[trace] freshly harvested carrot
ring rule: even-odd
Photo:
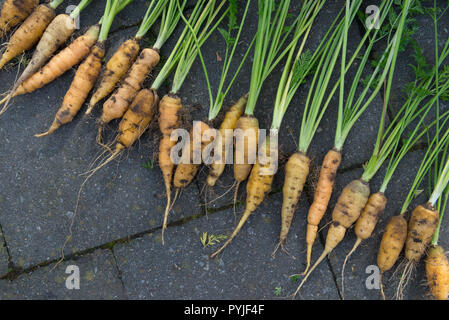
[[[403,296],[403,292],[417,264],[427,249],[438,226],[439,216],[439,212],[435,209],[430,201],[424,205],[417,206],[413,211],[408,224],[408,230],[405,245],[405,254],[406,264],[400,278],[395,297],[398,299],[402,300]]]
[[[17,56],[30,49],[37,43],[52,20],[55,18],[56,14],[55,10],[49,4],[40,4],[33,12],[15,32],[10,38],[6,49],[1,57],[0,64],[0,70],[8,62]]]
[[[227,145],[232,141],[232,137],[225,134],[226,130],[234,130],[239,119],[243,113],[248,97],[245,95],[238,100],[236,104],[234,104],[226,114],[223,121],[220,126],[217,135],[217,142],[218,146],[221,142],[222,147],[221,160],[220,162],[213,162],[210,167],[210,171],[207,178],[207,182],[210,187],[214,186],[216,182],[223,172],[225,168],[226,151],[225,150]]]
[[[138,55],[140,48],[138,40],[134,38],[126,41],[122,44],[107,63],[105,69],[104,74],[97,89],[90,100],[86,114],[90,114],[96,104],[112,92],[116,85],[124,76]]]
[[[317,185],[315,190],[313,202],[309,209],[307,220],[307,231],[306,235],[307,251],[307,262],[306,273],[311,263],[311,258],[312,248],[318,233],[318,227],[320,222],[326,213],[327,207],[331,197],[338,169],[340,165],[342,157],[341,152],[336,149],[331,149],[326,155],[323,161]]]
[[[71,44],[62,50],[49,61],[41,70],[30,77],[19,86],[14,93],[13,97],[23,94],[30,93],[42,87],[51,82],[63,74],[82,61],[90,52],[93,45],[97,42],[101,25],[96,25],[89,28],[87,32],[83,35],[74,40]]]
[[[65,96],[61,107],[57,113],[53,122],[50,128],[47,132],[40,134],[36,134],[35,137],[41,137],[46,136],[52,133],[62,125],[71,122],[82,106],[89,93],[94,86],[101,68],[101,61],[104,56],[104,47],[99,45],[95,45],[92,50],[92,51],[86,59],[80,66],[77,71],[70,87]]]
[[[173,176],[174,164],[170,156],[171,149],[176,143],[176,141],[171,141],[170,136],[173,130],[179,126],[179,118],[178,113],[182,108],[181,99],[176,95],[169,95],[164,95],[159,104],[159,113],[160,113],[158,121],[160,130],[163,136],[160,142],[158,158],[160,168],[163,174],[167,198],[167,204],[164,217],[162,232],[162,238],[167,225],[169,211],[171,203],[171,184]]]
[[[383,290],[382,277],[383,273],[391,269],[395,264],[405,244],[406,239],[407,235],[407,222],[403,215],[398,215],[391,218],[388,223],[383,234],[378,253],[377,260],[377,264],[379,268],[381,278],[379,279],[382,297],[385,301],[385,295]]]
[[[129,147],[140,138],[140,137],[146,130],[153,119],[156,112],[156,107],[159,101],[157,93],[153,90],[147,89],[142,89],[136,96],[131,105],[123,117],[119,125],[119,129],[118,133],[116,151]]]
[[[75,29],[75,21],[71,16],[64,14],[60,14],[54,18],[44,32],[29,63],[19,78],[15,83],[11,93],[6,96],[0,103],[0,104],[6,102],[0,111],[0,115],[7,111],[10,100],[13,96],[17,88],[27,79],[39,70],[39,69],[64,42],[71,36]]]
[[[256,159],[258,140],[258,136],[259,124],[258,119],[253,116],[245,114],[238,119],[234,132],[237,137],[235,140],[234,155],[234,164],[233,168],[234,172],[234,178],[237,183],[235,188],[234,197],[234,206],[237,200],[237,196],[240,183],[244,182],[248,177],[251,171],[252,166]]]
[[[294,297],[296,295],[307,280],[310,275],[319,264],[343,239],[347,229],[353,225],[359,217],[368,200],[370,194],[370,190],[368,184],[360,178],[349,183],[343,190],[339,197],[332,214],[332,222],[327,235],[326,240],[325,247],[321,255],[307,273],[294,294]]]
[[[158,49],[150,48],[145,48],[141,53],[139,57],[131,68],[129,73],[123,81],[121,86],[116,91],[103,105],[103,111],[100,120],[100,127],[108,123],[112,120],[121,118],[137,93],[141,88],[144,81],[153,68],[157,65],[160,59]]]
[[[421,258],[430,242],[435,231],[438,225],[439,215],[438,211],[434,209],[432,205],[428,203],[429,204],[417,206],[413,211],[408,224],[408,232],[405,247],[405,256],[409,261],[418,262]]]
[[[29,63],[17,81],[17,85],[19,85],[40,69],[43,65],[60,46],[72,35],[75,30],[75,20],[70,16],[66,14],[58,14],[48,26],[43,34]]]
[[[106,3],[104,15],[101,20],[101,26],[96,43],[93,47],[89,55],[79,67],[69,89],[66,94],[62,105],[52,125],[48,131],[42,134],[36,135],[36,137],[40,137],[48,135],[52,133],[62,125],[71,122],[82,106],[90,92],[93,88],[101,70],[102,60],[105,54],[105,44],[111,26],[116,15],[128,4],[133,0],[111,0]],[[85,47],[86,51],[89,48]]]
[[[184,188],[190,184],[195,176],[201,163],[195,163],[195,159],[201,159],[203,149],[211,142],[209,141],[201,141],[201,148],[194,148],[193,137],[193,131],[196,128],[193,128],[190,133],[190,142],[187,147],[190,153],[190,155],[188,163],[179,163],[175,171],[174,179],[173,184],[175,188]],[[201,121],[198,125],[199,127],[198,134],[201,138],[205,131],[211,128],[205,123]]]
[[[120,80],[124,77],[135,60],[140,51],[140,47],[139,43],[163,11],[168,1],[169,0],[152,0],[149,4],[145,15],[135,36],[121,44],[106,65],[96,90],[92,96],[86,114],[90,114],[94,106],[101,100],[107,96],[113,91]]]
[[[214,258],[228,246],[236,236],[250,216],[262,202],[271,189],[275,171],[272,166],[273,161],[277,161],[277,150],[278,152],[277,140],[271,140],[268,136],[264,143],[263,143],[259,152],[267,157],[267,161],[261,163],[259,158],[252,168],[247,185],[247,194],[245,210],[238,224],[228,239],[223,245],[223,246],[211,255],[210,258]]]
[[[353,247],[350,251],[346,256],[343,264],[342,271],[342,296],[344,299],[344,272],[346,264],[349,258],[355,251],[362,242],[364,240],[370,238],[378,221],[380,217],[383,213],[385,209],[387,203],[387,199],[383,192],[377,192],[370,195],[369,199],[362,212],[355,224],[355,233],[357,237],[356,241]]]
[[[4,37],[10,30],[19,24],[27,18],[39,4],[39,0],[5,0],[2,6],[0,13],[0,37]]]
[[[408,223],[407,232],[407,236],[405,242],[405,256],[406,262],[396,290],[395,298],[402,301],[404,290],[408,283],[410,278],[414,271],[417,264],[427,249],[438,226],[439,214],[438,210],[435,210],[433,206],[433,201],[430,201],[424,205],[417,206],[413,211]]]
[[[182,108],[181,99],[178,94],[200,50],[199,49],[206,40],[217,25],[224,17],[229,9],[225,10],[220,13],[226,3],[224,0],[219,3],[211,2],[204,0],[198,0],[190,15],[188,20],[184,16],[178,6],[177,1],[171,1],[167,10],[167,15],[171,15],[175,26],[181,17],[186,25],[172,52],[164,66],[154,81],[152,87],[159,88],[170,72],[176,67],[174,78],[170,92],[163,97],[159,105],[159,126],[162,136],[159,146],[159,165],[162,172],[166,191],[167,201],[166,208],[164,214],[162,230],[162,244],[165,245],[164,234],[167,227],[168,218],[171,207],[171,185],[174,172],[174,164],[170,156],[172,147],[176,144],[177,141],[171,141],[170,137],[173,130],[179,127],[179,113]],[[167,37],[171,32],[165,35],[162,33],[159,35],[163,41],[156,41],[156,43],[164,43]],[[161,45],[155,45],[153,51]],[[217,17],[217,22],[212,23]]]
[[[281,217],[281,226],[280,239],[278,245],[282,247],[285,251],[284,247],[298,201],[301,195],[309,172],[310,164],[310,160],[303,152],[296,152],[290,156],[285,168],[285,178],[283,188],[283,197]]]
[[[449,292],[449,262],[443,248],[440,245],[430,246],[427,256],[426,261],[426,274],[428,283],[431,290],[432,295],[438,300],[448,300]]]

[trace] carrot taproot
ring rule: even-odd
[[[315,269],[324,259],[343,239],[347,229],[353,225],[359,217],[368,200],[370,193],[369,185],[360,178],[349,183],[343,190],[339,197],[332,213],[332,221],[326,239],[325,247],[321,255],[307,273],[295,292],[293,296],[297,296],[296,295],[307,280],[310,275]]]
[[[101,126],[115,119],[121,118],[137,93],[141,88],[144,81],[153,68],[158,64],[160,57],[158,50],[151,48],[145,48],[141,53],[138,59],[132,66],[128,74],[123,81],[121,85],[107,101],[103,105],[103,111],[100,120],[100,126]]]
[[[431,290],[432,295],[438,300],[448,300],[449,292],[449,262],[443,248],[440,245],[430,246],[427,256],[426,261],[426,275],[428,284]]]
[[[165,8],[169,0],[150,0],[145,15],[141,22],[138,30],[134,37],[123,42],[120,46],[114,53],[107,63],[103,71],[97,87],[93,94],[86,112],[86,114],[90,114],[96,104],[107,96],[112,93],[118,83],[126,74],[138,55],[140,50],[140,45],[139,43],[161,14],[165,20],[167,13],[171,13],[170,9],[173,9],[173,2],[169,3],[170,8],[168,10]],[[160,29],[166,30],[164,22]]]
[[[73,18],[66,14],[60,14],[55,17],[46,29],[37,45],[32,57],[27,66],[19,78],[15,83],[11,91],[0,103],[0,104],[5,103],[3,107],[0,111],[0,115],[7,111],[10,101],[18,87],[26,80],[41,68],[44,64],[59,47],[71,36],[75,29],[75,22]]]
[[[189,144],[187,148],[190,154],[188,163],[181,162],[176,168],[174,176],[173,185],[176,188],[184,188],[190,184],[195,176],[201,163],[195,163],[195,159],[201,159],[201,154],[204,149],[210,142],[201,140],[200,148],[195,148],[193,141],[194,132],[195,128],[194,128],[190,132],[190,139]],[[201,138],[205,131],[210,129],[209,125],[201,121],[197,124],[199,128],[198,134]]]
[[[160,142],[158,160],[163,176],[167,197],[167,201],[162,230],[162,241],[164,244],[164,232],[167,227],[168,216],[171,204],[171,186],[174,168],[174,164],[170,155],[171,149],[177,142],[170,139],[171,132],[179,126],[179,118],[178,114],[182,108],[181,98],[174,94],[168,94],[162,98],[159,104],[159,117],[158,121],[160,130],[163,136]]]
[[[261,147],[260,154],[265,155],[266,159],[262,162],[258,158],[252,168],[250,174],[247,185],[247,193],[245,210],[238,224],[230,236],[221,248],[220,248],[209,257],[214,258],[228,246],[240,231],[244,224],[265,198],[271,189],[274,176],[277,166],[273,166],[276,160],[277,164],[278,151],[277,140],[267,137]]]
[[[0,37],[4,37],[9,31],[22,22],[28,17],[39,4],[39,0],[5,0],[2,6],[0,13]]]
[[[405,256],[407,260],[417,262],[420,260],[429,244],[438,225],[438,221],[439,215],[438,211],[434,209],[430,203],[417,206],[413,211],[408,224],[408,232],[405,247]]]
[[[91,52],[84,62],[79,66],[71,85],[64,98],[62,105],[58,111],[50,128],[47,132],[35,135],[35,137],[41,137],[46,136],[52,133],[62,125],[71,122],[79,111],[88,95],[95,83],[101,68],[101,61],[104,56],[105,51],[103,45],[98,44],[93,47]]]
[[[234,195],[234,215],[235,213],[235,209],[239,187],[241,183],[247,179],[251,171],[252,166],[256,159],[258,139],[258,132],[259,126],[258,119],[253,116],[245,114],[238,119],[234,132],[235,137],[234,150],[234,164],[233,168],[234,172],[234,179],[236,183]]]
[[[243,113],[248,97],[247,93],[246,95],[242,97],[227,111],[223,120],[219,128],[217,136],[217,144],[222,146],[221,161],[213,162],[210,167],[210,171],[207,180],[208,185],[212,187],[215,185],[218,179],[224,171],[226,162],[226,150],[225,152],[226,146],[232,141],[228,141],[233,138],[230,136],[226,136],[226,130],[234,130],[236,126],[239,119]]]
[[[147,129],[151,121],[153,120],[159,100],[156,91],[148,89],[142,89],[136,96],[129,108],[124,115],[119,125],[117,141],[117,145],[121,145],[122,147],[117,146],[116,150],[123,148],[128,148],[141,137],[141,136]]]
[[[406,262],[397,287],[395,298],[399,300],[403,300],[403,292],[418,263],[429,245],[438,226],[439,214],[438,210],[435,210],[431,202],[429,202],[423,205],[419,205],[413,210],[408,223],[408,229],[405,244],[405,258]]]
[[[37,72],[22,83],[16,90],[13,95],[13,97],[23,94],[30,93],[42,87],[51,82],[63,74],[82,61],[90,52],[93,45],[97,42],[101,25],[95,25],[90,27],[86,33],[76,39],[68,46],[62,50],[56,55],[44,66]]]
[[[16,83],[19,85],[40,69],[43,65],[60,46],[72,35],[76,28],[74,19],[70,16],[66,14],[58,14],[48,26],[43,34],[29,63]]]
[[[318,233],[318,227],[327,209],[332,193],[336,175],[342,159],[342,156],[340,151],[336,149],[331,149],[326,155],[323,161],[317,185],[315,189],[313,202],[309,209],[307,220],[306,245],[307,243],[307,265],[304,273],[307,273],[310,266],[311,260],[312,248]]]
[[[283,188],[283,198],[281,216],[281,230],[278,244],[275,250],[280,246],[285,250],[284,247],[298,201],[301,195],[309,172],[310,164],[310,160],[303,152],[296,152],[291,155],[285,167],[285,178]]]
[[[14,58],[33,47],[37,43],[52,20],[55,18],[56,14],[55,10],[46,4],[40,4],[33,12],[13,34],[10,38],[7,46],[0,60],[0,69],[4,67],[5,64]]]
[[[377,193],[371,194],[360,216],[357,220],[355,224],[355,233],[357,237],[353,247],[350,251],[346,256],[343,264],[342,271],[342,296],[344,299],[344,272],[346,264],[349,258],[355,251],[362,242],[364,240],[370,238],[379,219],[386,207],[387,199],[383,192],[375,192]]]
[[[398,259],[401,252],[405,244],[407,236],[407,220],[401,215],[391,217],[388,223],[383,234],[378,253],[377,258],[377,264],[379,268],[380,272],[380,279],[379,279],[382,298],[385,300],[385,295],[383,289],[382,277],[383,273],[391,269],[395,264]]]
[[[105,66],[105,70],[97,88],[90,100],[86,114],[90,114],[96,104],[110,94],[114,89],[117,84],[125,75],[138,55],[140,48],[138,40],[135,37],[124,42],[114,54]]]
[[[237,120],[235,131],[239,133],[235,142],[234,167],[234,177],[236,181],[241,182],[246,180],[251,171],[252,165],[255,162],[257,149],[259,124],[257,119],[254,116],[244,115]]]

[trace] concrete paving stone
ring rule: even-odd
[[[273,261],[270,255],[279,234],[281,198],[280,188],[283,182],[283,166],[275,177],[272,196],[264,202],[234,241],[216,261],[208,261],[212,248],[202,249],[199,238],[204,230],[213,234],[229,234],[234,224],[232,208],[168,228],[166,235],[166,246],[162,248],[158,229],[161,225],[165,202],[165,190],[157,163],[157,145],[159,137],[157,125],[153,125],[135,146],[97,173],[85,186],[73,229],[73,236],[65,251],[66,255],[84,250],[144,232],[152,234],[114,247],[128,297],[139,298],[254,298],[275,299],[274,288],[282,287],[281,297],[288,295],[297,288],[287,277],[293,273],[302,272],[305,266],[305,226],[308,198],[304,195],[295,218],[287,247],[298,259],[294,259],[280,252]],[[38,139],[31,136],[46,129],[50,124],[74,75],[74,70],[33,94],[15,98],[9,110],[0,119],[0,180],[5,182],[0,191],[0,223],[14,266],[25,268],[58,258],[72,218],[79,188],[84,179],[81,175],[102,151],[95,143],[97,118],[102,108],[95,109],[92,117],[79,117],[49,137]],[[376,99],[348,136],[342,168],[346,170],[362,163],[369,157],[375,138],[382,100]],[[180,92],[186,112],[185,119],[207,119],[209,98],[201,64],[196,61]],[[286,115],[280,136],[281,154],[283,161],[294,151],[299,131],[299,123],[310,80],[300,88]],[[143,13],[146,1],[136,0],[117,17],[107,44],[107,59],[120,44],[134,34]],[[182,192],[170,216],[171,223],[203,212],[198,200],[207,170],[203,167],[198,179]],[[338,299],[339,295],[326,260],[316,271],[301,293],[305,299]],[[333,143],[337,105],[335,97],[310,148],[311,159],[319,163]],[[265,82],[255,113],[262,129],[270,127],[274,98],[282,69],[280,65]],[[202,50],[214,89],[219,78],[220,59],[223,55],[224,41],[216,31]],[[316,47],[341,6],[336,2],[329,2],[315,22],[307,47],[312,49]],[[37,269],[30,277],[23,275],[10,283],[6,281],[0,283],[6,293],[41,294],[36,285],[43,269]],[[225,108],[249,90],[251,67],[249,59],[225,102]],[[249,14],[246,28],[236,55],[236,62],[243,56],[257,25],[257,15]],[[81,29],[97,22],[103,11],[101,2],[95,1],[81,16]],[[232,167],[228,167],[218,186],[206,197],[202,194],[203,202],[221,195],[232,183]],[[17,70],[11,68],[0,73],[0,89],[3,93],[10,88]],[[162,62],[169,55],[182,28],[178,29],[161,51]],[[212,203],[210,207],[219,208],[232,202],[232,192]],[[338,177],[337,188],[345,185],[356,171],[349,171]],[[353,47],[360,38],[360,33],[355,26],[348,46]],[[106,137],[111,139],[118,122],[112,122],[106,129]],[[170,90],[171,78],[158,91],[161,97]],[[322,246],[319,242],[314,249],[314,260],[320,254]],[[66,297],[55,290],[49,297]],[[245,188],[242,184],[239,199],[244,199]],[[98,297],[92,292],[83,293],[83,297]],[[3,266],[0,249],[0,275]],[[332,263],[333,270],[342,263]],[[154,169],[143,168],[145,162]],[[406,71],[397,69],[400,76]],[[152,33],[146,39],[151,42]]]
[[[84,179],[83,174],[102,151],[95,143],[98,109],[93,117],[78,116],[73,122],[61,128],[51,136],[38,139],[32,136],[47,129],[60,105],[73,77],[74,71],[70,71],[57,80],[34,93],[18,97],[13,101],[9,110],[0,118],[1,160],[0,179],[6,183],[0,191],[0,219],[14,266],[25,268],[60,256],[60,250],[69,232],[69,226],[74,212],[78,191]],[[148,161],[156,159],[157,135],[154,130],[143,135],[140,141],[122,155],[119,160],[111,163],[96,174],[86,185],[81,197],[79,210],[74,224],[73,237],[66,249],[66,254],[94,247],[160,226],[165,205],[165,192],[160,171],[156,165],[151,171],[141,166]],[[17,70],[10,69],[0,74],[2,92],[8,91]],[[198,202],[197,187],[185,189],[180,200],[192,204]],[[197,212],[196,208],[182,210],[176,205],[170,219],[176,220]],[[95,22],[99,13],[95,10],[86,10],[84,17]],[[126,30],[114,32],[115,41],[127,38],[130,33]],[[118,122],[110,123],[109,130],[116,129]]]
[[[287,299],[296,289],[298,282],[294,283],[288,276],[304,271],[305,215],[307,211],[307,201],[301,201],[292,225],[286,247],[295,259],[279,250],[274,260],[271,255],[278,240],[280,229],[280,211],[282,195],[278,193],[269,197],[250,218],[232,243],[216,259],[210,260],[209,255],[219,248],[220,243],[203,248],[200,238],[205,231],[210,235],[229,235],[236,223],[231,209],[214,213],[178,226],[170,227],[165,235],[166,241],[165,247],[161,246],[159,231],[124,244],[118,244],[113,248],[122,277],[127,295],[140,299]],[[340,299],[327,263],[323,263],[316,271],[317,278],[305,285],[298,298],[307,299]],[[275,288],[280,288],[280,295],[275,295]]]
[[[78,258],[74,260],[66,261],[59,265],[53,270],[54,264],[39,268],[31,272],[23,274],[13,280],[0,280],[0,300],[89,300],[87,299],[97,300],[126,299],[115,261],[113,256],[110,250],[98,250],[94,252]],[[79,289],[72,287],[76,285],[76,281],[71,279],[76,275],[73,267],[77,267],[79,272]]]
[[[367,268],[372,265],[377,265],[377,255],[384,228],[392,216],[398,214],[415,176],[418,167],[425,151],[417,151],[407,155],[399,166],[388,187],[386,194],[388,200],[386,210],[381,217],[371,238],[364,241],[348,260],[345,271],[345,288],[344,293],[345,299],[380,299],[380,290],[366,288],[366,281],[371,273],[367,272]],[[342,266],[346,255],[354,245],[356,237],[352,227],[347,233],[345,238],[329,256],[329,260],[337,277],[337,282],[341,291],[341,278]],[[424,264],[420,263],[404,294],[405,299],[428,299],[428,288],[423,284],[425,279]],[[334,193],[327,213],[323,222],[323,226],[330,222],[332,211],[343,187],[352,180],[360,177],[363,169],[357,169],[346,172],[338,176],[336,182],[336,189]],[[398,261],[395,267],[385,273],[383,282],[386,295],[389,299],[394,296],[401,268]],[[369,184],[372,193],[376,192],[381,185],[385,170],[384,167]],[[426,201],[425,192],[413,201],[410,210],[418,204]],[[447,233],[443,233],[440,240],[442,245],[447,245],[448,241]],[[326,238],[328,227],[322,230],[322,242]],[[404,258],[401,254],[400,261]],[[395,269],[399,271],[394,274]],[[426,188],[425,183],[422,189]]]

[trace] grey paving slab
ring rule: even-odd
[[[0,220],[10,251],[12,261],[15,266],[25,268],[60,256],[60,250],[69,232],[69,227],[74,211],[78,191],[84,179],[80,174],[86,172],[89,166],[103,151],[95,144],[96,118],[79,115],[70,123],[51,136],[39,139],[32,136],[47,129],[61,103],[74,75],[74,70],[68,72],[57,80],[34,93],[15,98],[8,112],[0,118],[0,138],[3,142],[0,153],[0,179],[5,184],[0,190]],[[87,249],[154,228],[162,224],[162,214],[165,207],[164,191],[161,172],[156,165],[152,171],[141,166],[150,159],[157,159],[155,151],[158,136],[151,131],[143,135],[140,141],[122,155],[122,157],[97,173],[86,185],[81,197],[79,211],[74,225],[72,241],[68,244],[66,254]],[[16,70],[10,69],[0,74],[2,92],[8,90],[14,78]],[[193,186],[183,192],[181,200],[194,204],[198,201],[197,188]],[[179,219],[197,211],[186,209],[181,211],[176,207],[171,219]],[[129,30],[121,30],[114,33],[111,44],[128,37]],[[99,13],[95,10],[86,10],[83,18],[95,21]],[[116,121],[108,127],[111,131],[117,127]],[[85,20],[81,19],[82,28]],[[96,110],[95,116],[100,113]]]
[[[0,280],[0,300],[7,300],[85,300],[90,299],[97,300],[126,299],[123,288],[113,256],[110,250],[99,250],[81,257],[77,259],[64,262],[53,269],[54,265],[52,264],[22,275],[12,281],[8,280]],[[77,281],[73,280],[76,274],[79,270],[79,288],[76,287]]]
[[[414,178],[415,174],[423,155],[423,151],[417,151],[408,155],[400,165],[387,190],[386,195],[388,200],[386,209],[379,221],[371,238],[364,241],[347,262],[345,272],[344,293],[345,299],[380,299],[380,292],[376,288],[372,289],[366,286],[366,282],[372,273],[368,268],[377,264],[377,254],[384,229],[390,218],[398,214]],[[345,238],[329,256],[329,260],[337,277],[338,284],[341,290],[342,284],[341,273],[344,260],[346,255],[351,249],[357,239],[352,228],[347,233]],[[428,299],[428,289],[424,284],[425,277],[424,266],[421,262],[405,292],[404,299]],[[343,187],[352,180],[361,177],[362,169],[345,172],[337,177],[336,187],[324,224],[329,222],[334,205]],[[399,278],[401,268],[398,262],[393,269],[385,273],[383,281],[386,295],[390,299],[394,296]],[[381,170],[370,184],[371,192],[376,192],[382,182],[384,170]],[[424,193],[414,200],[411,209],[418,204],[425,201]],[[446,233],[441,239],[441,244],[447,244],[448,238]],[[322,240],[324,240],[327,233],[327,227],[322,232]],[[399,272],[394,273],[395,269]]]
[[[271,255],[279,236],[280,228],[280,209],[282,194],[276,194],[269,197],[249,220],[235,239],[216,259],[210,260],[208,256],[217,249],[219,245],[203,248],[200,238],[204,232],[214,235],[229,235],[235,225],[232,210],[220,211],[182,225],[168,228],[166,247],[161,247],[159,231],[125,244],[118,244],[113,248],[122,277],[127,295],[140,299],[284,299],[294,292],[298,283],[293,283],[289,276],[304,271],[304,219],[308,204],[302,200],[291,229],[287,248],[296,259],[282,252],[278,252],[274,260]],[[304,287],[302,299],[340,299],[328,265],[324,264],[317,269],[317,279]],[[275,295],[275,288],[281,288],[279,296]]]

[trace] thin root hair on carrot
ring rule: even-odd
[[[398,300],[403,300],[404,296],[404,290],[407,286],[416,268],[416,262],[412,260],[408,260],[402,272],[395,294],[395,299]]]

